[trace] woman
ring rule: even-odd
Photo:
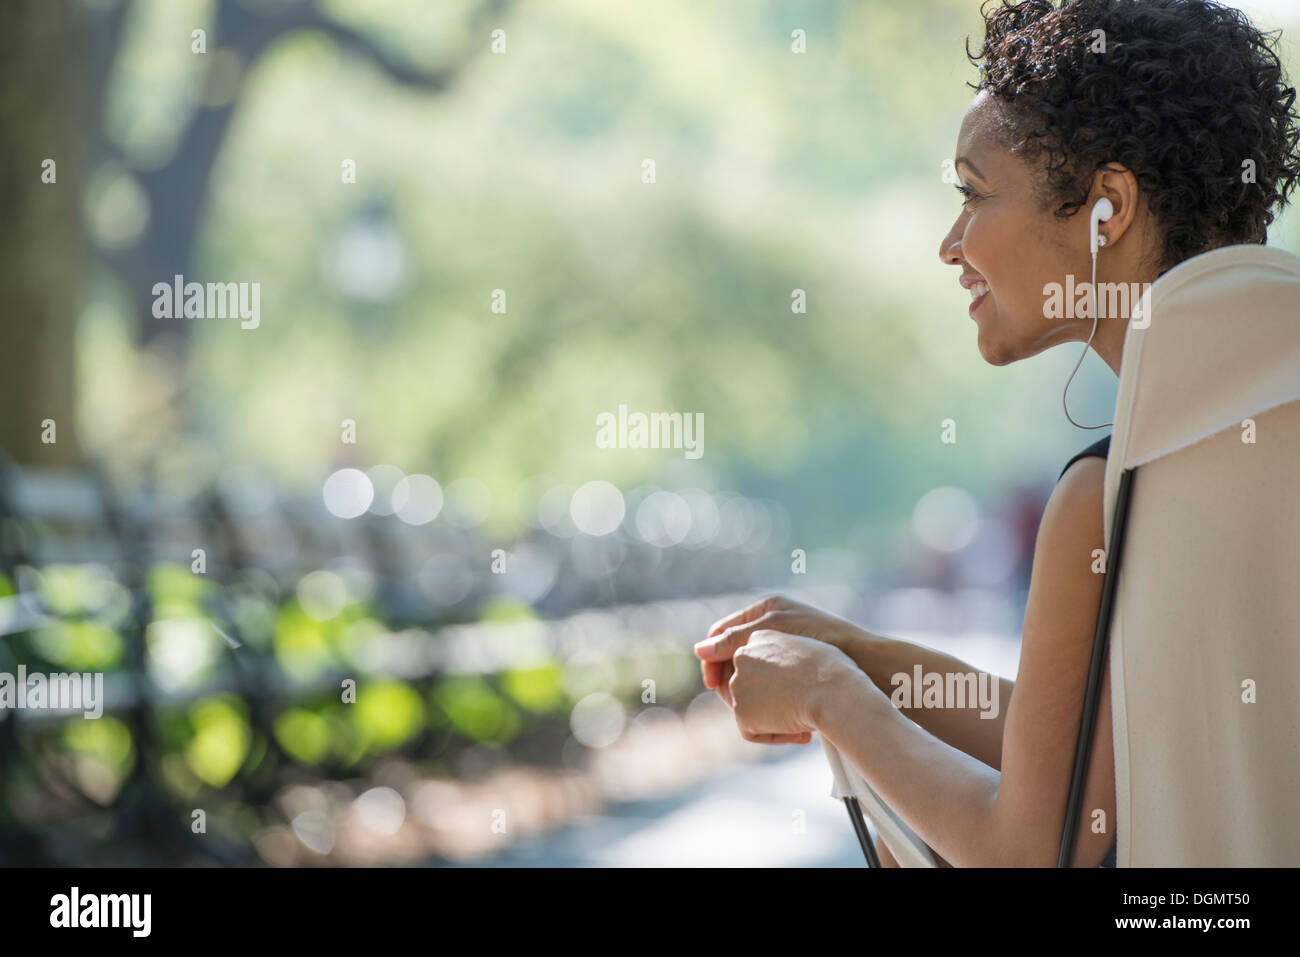
[[[1097,283],[1148,283],[1190,257],[1225,245],[1265,242],[1274,207],[1285,205],[1300,173],[1294,90],[1287,85],[1276,53],[1242,13],[1202,0],[1047,0],[1006,1],[985,15],[985,44],[969,58],[981,69],[976,95],[961,124],[954,160],[963,209],[939,247],[942,262],[959,268],[984,360],[1002,366],[1065,342],[1086,341],[1115,373],[1119,373],[1129,314],[1093,320],[1091,311],[1047,309],[1050,284],[1085,286],[1093,268],[1089,212],[1108,199],[1096,263]],[[890,700],[895,674],[967,674],[976,670],[948,655],[873,633],[832,615],[780,598],[769,598],[719,621],[697,647],[705,682],[727,701],[748,741],[806,743],[820,731],[942,859],[956,866],[1055,865],[1103,578],[1094,571],[1094,550],[1103,548],[1104,439],[1070,459],[1048,503],[1037,533],[1017,681],[997,680],[1000,706],[992,718],[974,701],[963,707],[895,707]],[[1077,836],[1076,866],[1113,865],[1115,805],[1109,681],[1104,681]]]

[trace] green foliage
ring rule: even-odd
[[[551,714],[562,710],[568,703],[568,697],[564,690],[563,682],[564,672],[562,665],[554,662],[532,668],[507,670],[500,677],[502,690],[513,701],[528,711],[540,714]]]
[[[432,697],[433,704],[454,728],[471,740],[487,743],[506,744],[518,734],[522,724],[519,712],[507,701],[495,692],[482,678],[475,676],[452,676],[441,679],[435,686]]]
[[[131,770],[135,757],[135,748],[130,730],[120,719],[105,715],[95,720],[87,720],[80,718],[69,720],[63,727],[63,742],[70,752],[96,760],[120,777],[125,777]]]
[[[203,700],[190,707],[188,717],[194,732],[185,749],[185,755],[190,768],[199,779],[211,787],[220,788],[229,782],[239,770],[248,754],[251,738],[246,705],[239,697],[226,695]]]
[[[316,765],[323,763],[329,753],[331,739],[329,718],[319,711],[306,708],[292,708],[279,715],[274,721],[274,733],[279,746],[295,760],[303,764]]]
[[[92,621],[79,622],[54,622],[34,630],[31,638],[32,644],[37,653],[57,666],[80,671],[103,671],[112,669],[121,663],[124,649],[121,636],[112,629]]]
[[[147,585],[156,618],[176,618],[203,617],[205,613],[203,602],[211,587],[210,582],[202,577],[193,573],[188,567],[173,563],[156,563],[148,571]]]
[[[284,604],[277,615],[273,643],[275,656],[281,668],[292,678],[300,682],[309,682],[340,663],[333,651],[329,624],[312,619],[303,610],[297,600],[291,599]]]
[[[494,622],[529,621],[537,619],[537,615],[528,604],[512,597],[503,595],[497,595],[484,602],[479,612],[479,621],[485,623]]]
[[[348,707],[353,723],[367,751],[372,754],[382,753],[399,747],[415,737],[423,729],[425,713],[424,705],[418,693],[400,680],[361,684],[358,688],[356,703]]]
[[[36,579],[41,600],[53,616],[81,616],[109,611],[116,617],[124,614],[127,597],[123,589],[114,579],[109,569],[98,564],[62,564],[55,563],[41,567]]]

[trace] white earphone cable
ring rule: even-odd
[[[1093,314],[1093,326],[1089,337],[1077,362],[1063,390],[1062,397],[1062,407],[1068,420],[1078,428],[1088,430],[1098,429],[1113,426],[1113,422],[1089,426],[1078,423],[1070,415],[1066,402],[1066,398],[1069,386],[1088,351],[1097,328],[1098,316],[1096,288],[1096,272],[1097,252],[1094,248],[1092,252],[1092,269],[1090,289],[1091,310]]]

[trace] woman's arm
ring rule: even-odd
[[[813,723],[925,842],[955,865],[1054,865],[1057,853],[1083,699],[1103,576],[1092,572],[1093,549],[1102,547],[1102,489],[1105,461],[1092,456],[1074,464],[1058,484],[1048,504],[1037,538],[1016,691],[1006,710],[1001,772],[948,744],[897,711],[863,671],[845,667],[817,689],[810,711]],[[1103,685],[1076,855],[1079,866],[1097,866],[1113,841],[1115,806],[1108,680]],[[1104,832],[1093,834],[1094,810],[1103,812]]]
[[[1011,680],[990,674],[988,680],[998,682],[998,707],[991,717],[983,717],[977,701],[962,708],[929,709],[920,707],[900,707],[902,713],[942,741],[972,756],[995,769],[1000,769],[1006,714],[1015,684]],[[904,674],[911,680],[916,664],[927,674],[984,674],[979,670],[952,656],[924,646],[867,632],[854,638],[848,647],[840,646],[881,691],[888,696],[894,692],[893,675]]]

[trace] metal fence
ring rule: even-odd
[[[0,468],[0,673],[102,673],[103,717],[93,720],[47,709],[0,708],[0,859],[7,864],[257,863],[251,832],[275,817],[274,795],[294,782],[355,779],[376,762],[395,754],[450,777],[465,750],[486,748],[503,761],[559,765],[572,737],[571,708],[587,692],[680,707],[701,690],[690,644],[715,617],[734,609],[763,585],[785,580],[783,530],[769,511],[761,542],[743,529],[686,547],[643,541],[632,519],[609,537],[532,533],[507,545],[486,541],[475,530],[438,523],[416,527],[382,514],[336,519],[318,501],[283,495],[270,483],[240,473],[179,493],[160,482],[119,491],[101,473]],[[731,497],[732,516],[768,507]],[[504,569],[492,570],[495,547],[508,556]]]

